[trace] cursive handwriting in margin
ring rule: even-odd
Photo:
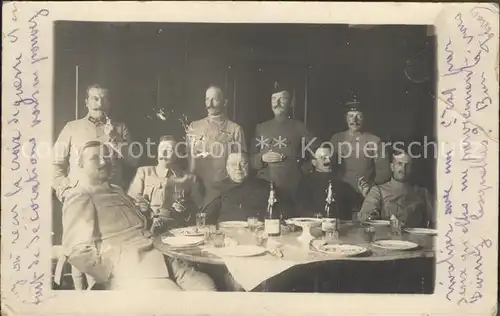
[[[41,254],[41,216],[50,216],[50,211],[43,210],[40,201],[40,190],[38,144],[36,128],[42,123],[42,113],[40,101],[40,89],[43,78],[39,75],[40,67],[50,58],[47,54],[50,44],[43,40],[45,29],[41,28],[42,19],[48,17],[50,13],[46,8],[30,12],[18,10],[16,3],[11,3],[12,11],[4,16],[10,20],[9,29],[5,30],[6,38],[4,49],[8,50],[11,59],[6,58],[3,65],[8,68],[10,78],[4,75],[5,85],[11,89],[5,89],[6,93],[11,93],[13,102],[9,105],[4,105],[3,114],[6,118],[5,135],[8,167],[3,175],[3,179],[14,179],[3,186],[3,206],[10,210],[9,233],[7,234],[10,244],[17,246],[8,248],[10,253],[6,256],[10,262],[10,290],[12,294],[16,295],[26,304],[38,304],[43,301],[48,291],[43,268],[40,263],[42,258],[47,258]]]

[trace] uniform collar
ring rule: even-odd
[[[274,118],[274,122],[275,121],[281,124],[284,123],[285,123],[291,120],[291,117],[289,116],[287,116],[279,118],[275,116]]]
[[[392,188],[396,189],[397,190],[404,190],[408,188],[409,188],[410,184],[409,186],[408,182],[402,182],[398,181],[393,178],[391,178],[390,183]]]
[[[178,173],[174,170],[176,169],[171,167],[169,168],[163,169],[156,166],[155,169],[156,174],[160,177],[163,178],[167,178],[173,175],[175,177],[179,176],[178,175]]]
[[[86,116],[86,117],[89,121],[95,125],[99,125],[104,124],[106,123],[106,119],[104,118],[100,118],[100,119],[92,117],[89,112]]]
[[[220,125],[226,122],[227,120],[227,116],[226,118],[225,114],[219,114],[221,115],[211,116],[207,116],[207,121],[210,123],[212,123]]]
[[[346,133],[348,136],[355,138],[356,137],[361,137],[363,135],[363,131],[353,132],[350,131],[352,130],[347,130]]]

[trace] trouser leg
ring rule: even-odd
[[[176,282],[179,287],[186,291],[217,291],[214,281],[206,274],[196,270],[194,267],[185,261],[168,257],[167,259],[167,263],[170,273],[171,278]]]

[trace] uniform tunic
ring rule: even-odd
[[[431,227],[435,223],[434,204],[429,192],[425,188],[401,182],[392,179],[384,184],[372,187],[365,199],[359,215],[361,220],[365,220],[369,217],[378,218],[388,221],[393,213],[399,219],[406,223],[406,227],[425,227],[429,224]]]
[[[254,139],[252,163],[253,167],[257,170],[257,177],[274,183],[277,191],[278,199],[287,204],[292,204],[293,198],[303,174],[301,167],[302,162],[307,159],[307,153],[306,146],[313,140],[313,136],[308,132],[305,126],[302,122],[292,119],[286,119],[282,121],[273,119],[257,125]],[[261,156],[268,151],[284,154],[286,158],[283,161],[275,163],[264,163]],[[312,153],[316,149],[311,146]],[[288,214],[291,215],[291,209]]]
[[[77,161],[81,149],[86,142],[96,140],[106,143],[109,138],[104,132],[105,122],[97,120],[88,115],[86,117],[76,120],[67,123],[59,135],[53,147],[53,187],[59,199],[62,201],[63,195],[66,189],[73,186],[79,179],[79,167]],[[110,183],[120,186],[124,186],[123,179],[122,161],[126,162],[132,166],[136,165],[138,159],[127,155],[123,159],[119,159],[114,155],[112,162],[112,176]],[[115,130],[125,143],[131,144],[131,137],[125,124],[118,122],[113,122]]]
[[[345,194],[343,194],[343,185],[337,180],[336,175],[332,172],[325,173],[314,171],[307,174],[301,181],[296,195],[297,215],[303,217],[313,217],[319,213],[323,214],[324,211],[329,183],[331,180],[336,206],[339,208],[331,210],[336,214],[331,214],[336,216],[338,211],[339,218],[343,220],[351,220],[350,208],[346,207]]]
[[[375,181],[375,183],[382,183],[389,180],[391,175],[389,165],[389,161],[386,154],[383,150],[380,138],[372,134],[364,132],[352,135],[347,131],[332,135],[331,141],[334,151],[337,155],[337,161],[339,161],[338,155],[341,154],[340,165],[340,178],[347,183],[358,193],[357,182],[359,178],[364,177],[365,182]],[[349,147],[352,150],[349,154]],[[342,142],[347,144],[342,146]]]
[[[116,289],[157,288],[168,290],[192,289],[197,290],[211,290],[215,289],[213,282],[209,277],[175,259],[169,259],[168,264],[172,275],[170,275],[163,254],[154,249],[150,233],[146,228],[146,219],[135,206],[134,202],[119,187],[105,183],[101,185],[84,185],[77,183],[74,187],[68,190],[63,207],[63,247],[68,255],[74,247],[80,244],[95,244],[98,249],[98,263],[89,268],[91,272],[89,276],[109,274],[109,289]],[[86,272],[85,268],[79,270]]]
[[[262,221],[267,210],[269,190],[269,183],[261,179],[245,179],[242,183],[238,184],[226,179],[217,190],[207,192],[206,201],[204,209],[207,215],[207,221],[211,224],[221,221],[246,221],[248,217],[257,217]]]
[[[203,203],[203,199],[200,191],[199,184],[194,176],[189,178],[183,183],[174,183],[173,178],[181,178],[187,174],[175,166],[167,170],[166,174],[159,175],[156,166],[147,166],[138,168],[134,178],[128,190],[128,195],[134,199],[139,195],[144,196],[148,196],[150,200],[150,207],[156,214],[168,217],[174,213],[167,211],[172,209],[172,205],[174,201],[174,190],[182,190],[184,193],[186,212],[182,216],[185,221],[191,218],[195,219],[192,215],[199,211]]]
[[[239,150],[246,152],[246,147],[243,129],[236,123],[224,117],[218,118],[213,118],[208,117],[191,123],[188,129],[188,140],[190,148],[195,154],[210,153],[207,157],[200,156],[196,157],[190,156],[190,171],[200,178],[204,185],[208,187],[227,178],[226,165],[226,159],[231,151],[235,152]]]

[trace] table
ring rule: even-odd
[[[366,248],[370,251],[366,255],[351,257],[338,257],[313,251],[307,246],[302,245],[296,238],[301,235],[301,231],[296,231],[285,233],[274,239],[283,245],[283,258],[278,258],[269,254],[258,256],[265,260],[278,260],[282,259],[295,261],[299,264],[313,262],[335,260],[376,261],[389,261],[403,259],[421,258],[424,257],[431,258],[435,256],[435,237],[426,235],[416,235],[404,233],[399,239],[410,241],[419,244],[419,248],[412,250],[398,251],[381,249],[370,244],[365,241],[363,232],[364,226],[358,222],[347,221],[341,224],[339,231],[340,243],[358,245]],[[154,237],[154,245],[157,250],[168,256],[197,263],[201,263],[219,265],[225,265],[225,260],[205,251],[200,247],[195,247],[183,249],[173,248],[161,242],[162,235]],[[237,240],[239,244],[254,244],[253,234],[247,228],[240,228],[236,229],[223,229],[227,236]],[[390,227],[383,226],[376,227],[375,240],[386,239],[394,239],[389,235]]]

